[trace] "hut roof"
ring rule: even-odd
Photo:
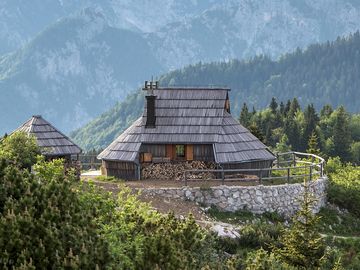
[[[39,115],[34,115],[27,121],[13,132],[20,131],[34,135],[41,150],[42,154],[49,156],[62,156],[66,155],[79,154],[82,152],[81,148],[71,141],[67,136],[62,133]]]
[[[135,161],[138,156],[138,152],[142,143],[151,144],[214,144],[214,151],[215,161],[219,163],[229,163],[242,162],[254,160],[273,160],[274,156],[263,143],[237,122],[225,109],[225,103],[228,98],[228,88],[162,88],[153,90],[156,100],[155,104],[156,128],[146,128],[147,107],[146,101],[143,115],[138,119],[126,130],[98,156],[99,159],[110,160]]]

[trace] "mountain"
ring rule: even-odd
[[[354,32],[360,29],[360,2],[343,0],[277,0],[273,1],[263,0],[230,0],[216,2],[212,6],[196,16],[192,16],[182,21],[169,24],[154,32],[148,34],[149,42],[157,57],[169,69],[177,68],[200,61],[204,62],[235,59],[246,59],[255,55],[263,54],[275,59],[284,53],[292,51],[298,47],[304,48],[310,44],[335,39],[340,36]]]
[[[2,0],[0,4],[0,54],[13,51],[28,43],[34,36],[56,20],[90,7],[105,15],[110,26],[147,34],[149,41],[159,58],[166,63],[168,68],[175,68],[201,60],[204,61],[246,57],[258,54],[265,54],[276,57],[297,47],[303,47],[315,42],[333,40],[338,36],[354,32],[360,28],[360,2],[356,0],[275,0],[271,1],[263,0],[197,0],[187,1],[165,0],[139,0],[135,1],[125,0],[84,0],[74,1],[52,0],[34,0],[30,1],[16,0]]]
[[[360,100],[355,97],[360,97],[360,32],[356,33],[345,38],[339,38],[335,41],[322,44],[313,44],[303,51],[299,49],[290,54],[286,54],[276,61],[266,57],[256,57],[248,61],[233,60],[226,62],[216,62],[205,64],[199,63],[163,75],[160,79],[160,85],[165,86],[170,85],[201,85],[222,84],[230,87],[231,109],[233,116],[239,115],[240,108],[244,102],[258,109],[266,107],[273,96],[282,101],[296,97],[302,105],[313,103],[318,110],[323,106],[328,103],[335,107],[345,105],[346,109],[352,112],[359,112]],[[116,137],[133,121],[140,115],[143,109],[143,93],[137,91],[111,109],[90,122],[82,128],[75,131],[70,136],[85,149],[104,148]]]
[[[53,0],[33,0],[29,1],[19,0],[1,0],[0,5],[0,46],[0,54],[11,52],[25,45],[41,31],[56,21],[62,18],[76,13],[85,8],[91,8],[96,10],[104,15],[111,26],[143,33],[148,32],[153,32],[170,23],[180,21],[187,17],[199,14],[214,4],[215,0],[188,1],[162,0],[139,0],[135,1],[125,0],[79,0],[75,1]]]
[[[100,113],[114,105],[116,101],[122,100],[129,91],[137,87],[142,80],[158,73],[162,70],[161,65],[153,55],[148,45],[142,36],[132,31],[110,27],[102,14],[90,9],[85,9],[79,14],[65,18],[55,23],[35,37],[29,44],[14,53],[8,54],[0,58],[0,91],[1,95],[0,104],[1,111],[0,118],[1,125],[0,133],[9,132],[33,114],[43,114],[60,129],[67,132],[81,126]]]
[[[197,62],[224,61],[231,59],[249,59],[259,54],[266,54],[272,59],[276,59],[283,53],[305,46],[310,43],[335,39],[337,35],[347,34],[360,28],[360,5],[358,1],[350,0],[301,0],[297,1],[283,0],[270,1],[262,0],[251,1],[247,0],[194,0],[190,1],[158,0],[151,1],[145,0],[132,1],[128,0],[83,0],[75,1],[53,0],[2,0],[0,4],[0,52],[7,52],[0,57],[0,92],[2,96],[0,103],[0,134],[11,131],[33,114],[42,114],[56,126],[65,132],[78,128],[97,115],[109,109],[117,101],[121,101],[129,91],[135,89],[141,85],[144,79]]]

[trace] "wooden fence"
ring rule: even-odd
[[[188,182],[192,182],[208,180],[213,181],[221,181],[223,185],[227,182],[232,182],[236,181],[247,182],[248,185],[269,184],[277,184],[301,182],[315,179],[324,175],[324,170],[325,160],[317,155],[299,152],[288,152],[284,153],[277,153],[273,166],[271,168],[251,169],[205,169],[199,170],[195,169],[191,170],[185,170],[183,181],[187,187]],[[212,178],[203,179],[204,175],[208,176],[212,174]],[[200,177],[196,177],[197,174]]]
[[[84,170],[99,170],[101,166],[102,162],[100,162],[102,161],[97,159],[97,155],[85,154],[83,154],[79,156],[79,160],[81,161],[81,169]]]

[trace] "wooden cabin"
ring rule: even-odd
[[[113,176],[124,179],[141,179],[141,169],[144,163],[178,162],[198,160],[215,162],[222,168],[250,168],[269,168],[275,158],[266,146],[230,115],[229,89],[216,87],[206,88],[169,87],[161,88],[156,84],[146,82],[144,88],[147,92],[145,106],[143,115],[138,119],[101,153],[97,157],[102,160],[102,171],[104,175]]]
[[[48,160],[59,158],[63,158],[69,164],[73,162],[79,160],[79,155],[83,150],[73,142],[65,135],[62,133],[47,121],[39,115],[34,115],[27,121],[17,129],[13,132],[19,131],[24,132],[28,134],[34,135],[40,148],[42,154]]]

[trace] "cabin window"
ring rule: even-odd
[[[185,145],[176,145],[176,156],[179,157],[183,157],[181,158],[185,157]]]

